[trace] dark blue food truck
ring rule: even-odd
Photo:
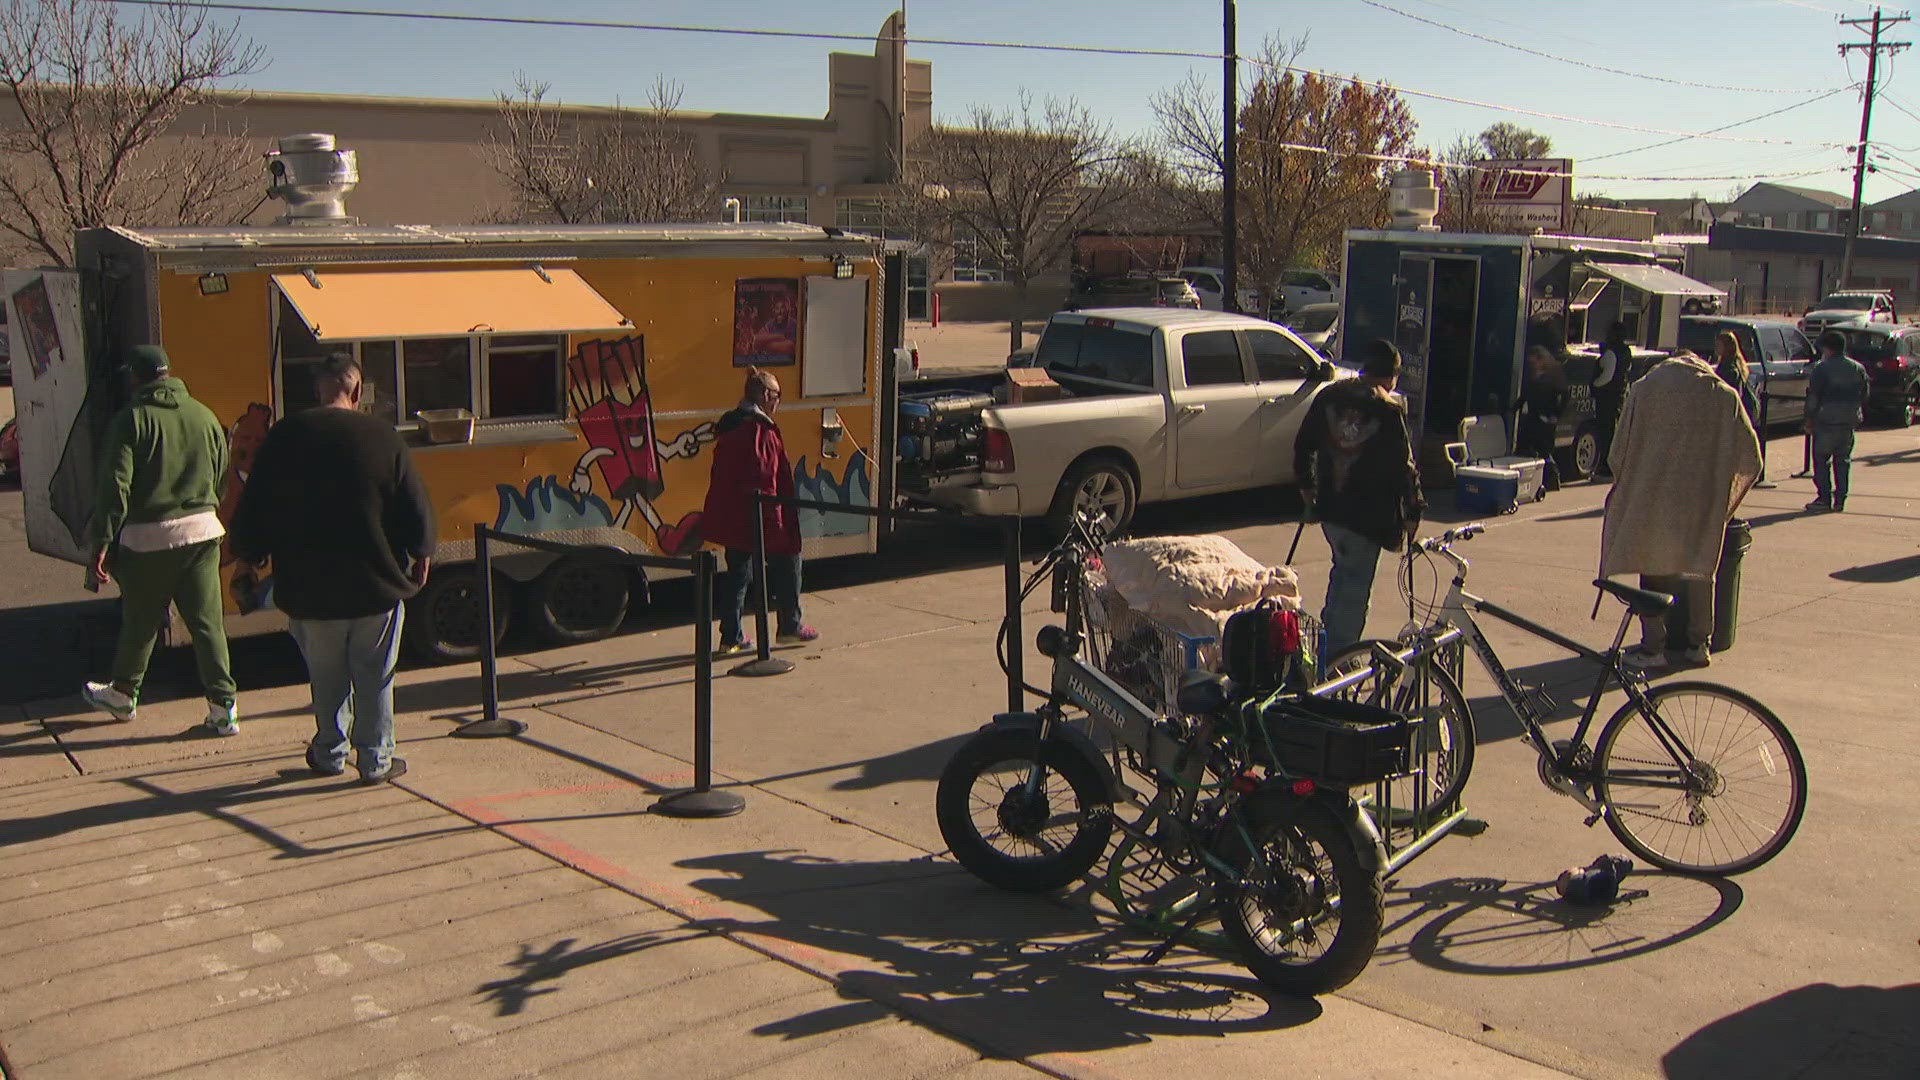
[[[1583,478],[1599,464],[1589,387],[1597,365],[1598,344],[1616,319],[1624,322],[1637,355],[1668,352],[1677,347],[1681,315],[1717,312],[1726,292],[1678,273],[1681,251],[1674,245],[1569,236],[1476,234],[1410,230],[1349,230],[1344,254],[1341,351],[1349,354],[1358,342],[1384,337],[1400,346],[1404,366],[1400,389],[1408,401],[1410,422],[1422,434],[1423,462],[1441,459],[1440,446],[1459,439],[1459,421],[1474,415],[1504,415],[1510,432],[1527,347],[1544,344],[1564,362],[1572,401],[1557,436],[1562,475]]]

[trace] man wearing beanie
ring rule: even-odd
[[[226,434],[212,411],[189,396],[184,382],[170,375],[167,353],[155,344],[133,348],[126,368],[135,386],[131,402],[111,421],[102,453],[96,511],[93,520],[94,559],[92,572],[95,582],[118,581],[121,594],[121,624],[110,683],[86,682],[82,694],[89,703],[125,721],[134,719],[148,660],[169,604],[177,608],[190,635],[209,710],[202,731],[222,737],[238,734],[219,574],[220,541],[225,532],[216,512],[226,453]]]

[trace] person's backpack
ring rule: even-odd
[[[1303,687],[1312,681],[1309,674],[1313,644],[1307,640],[1306,626],[1299,613],[1269,599],[1237,612],[1228,618],[1222,632],[1221,647],[1222,665],[1226,674],[1241,690],[1257,694],[1270,693],[1291,681]]]

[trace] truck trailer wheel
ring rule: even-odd
[[[1599,466],[1599,444],[1597,428],[1591,423],[1583,425],[1577,430],[1572,443],[1566,450],[1557,452],[1556,456],[1563,479],[1584,479],[1592,475]]]
[[[531,629],[544,640],[560,645],[601,639],[615,633],[627,615],[630,599],[630,573],[616,562],[592,557],[568,557],[558,560],[529,585],[525,593],[525,612]]]
[[[477,569],[470,564],[433,568],[426,585],[408,602],[402,641],[408,653],[420,662],[439,664],[469,661],[479,658],[484,634],[484,617],[480,602],[480,584]],[[493,587],[495,644],[504,637],[512,608],[512,581],[496,573]]]
[[[1048,528],[1057,539],[1070,535],[1076,514],[1083,510],[1091,510],[1100,516],[1107,535],[1116,537],[1129,525],[1137,505],[1136,488],[1130,472],[1124,464],[1112,457],[1088,457],[1073,464],[1062,479],[1047,517]]]

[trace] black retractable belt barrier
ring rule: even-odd
[[[1007,679],[1008,711],[1017,712],[1023,708],[1024,648],[1020,602],[1022,581],[1020,570],[1022,547],[1021,520],[1017,515],[989,516],[934,509],[871,507],[757,493],[755,497],[762,511],[769,504],[834,513],[847,513],[893,521],[919,521],[951,524],[992,525],[999,527],[1004,537],[1004,570],[1009,643]],[[791,662],[771,656],[771,639],[769,635],[769,589],[765,555],[764,512],[755,539],[760,606],[757,615],[757,658],[733,668],[731,675],[758,676],[781,674],[794,670]]]
[[[721,817],[740,813],[746,802],[738,793],[712,789],[712,654],[711,600],[716,560],[710,551],[697,551],[690,556],[673,558],[633,553],[611,548],[563,544],[537,538],[502,532],[477,523],[474,531],[484,629],[482,656],[483,716],[455,730],[454,735],[471,738],[516,736],[528,730],[524,722],[499,716],[493,594],[491,541],[563,555],[593,557],[645,567],[688,571],[695,581],[694,787],[661,797],[653,806],[654,812],[681,817]]]

